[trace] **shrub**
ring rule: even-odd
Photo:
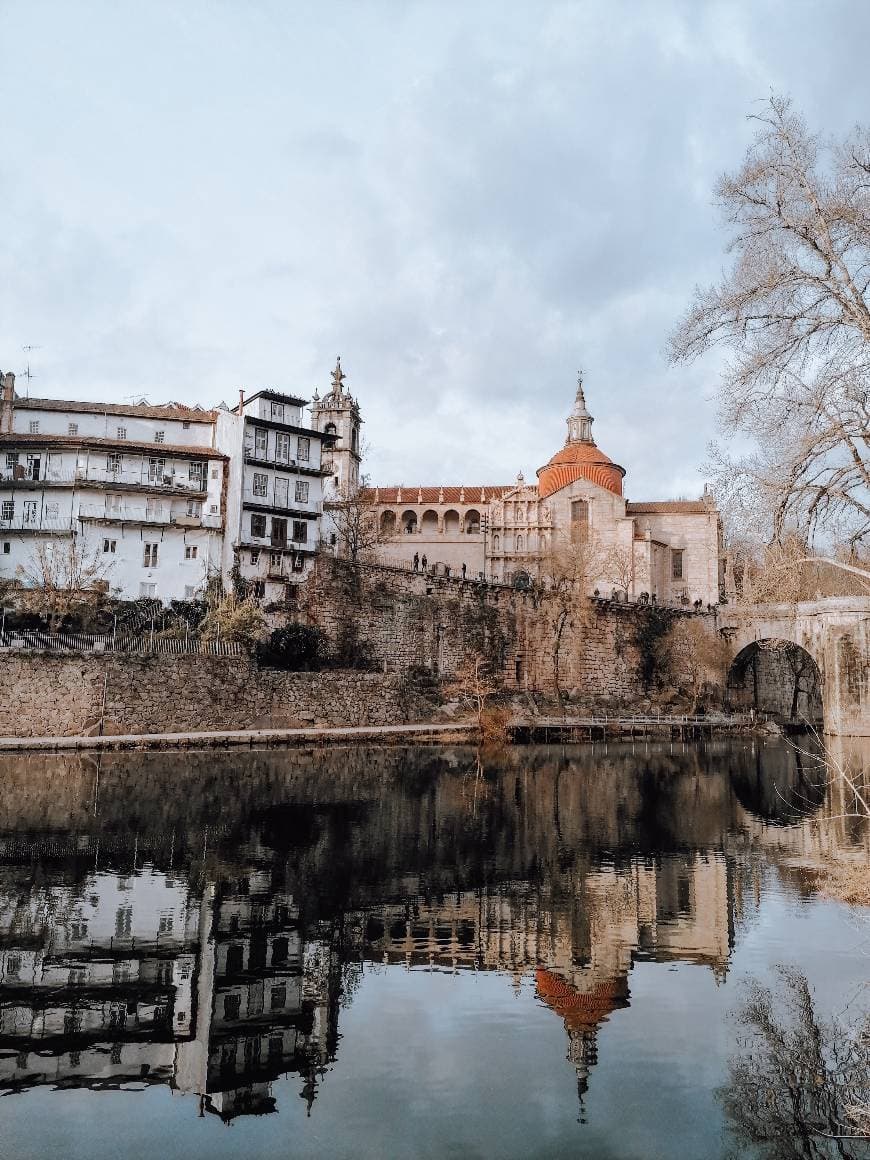
[[[220,640],[239,643],[251,649],[262,634],[264,624],[263,613],[255,602],[247,600],[239,600],[235,595],[229,595],[212,607],[200,625],[201,636],[203,640]]]
[[[310,671],[320,668],[324,660],[326,649],[326,637],[322,630],[316,627],[295,623],[291,623],[272,632],[268,640],[258,647],[258,659],[268,665],[290,671]]]

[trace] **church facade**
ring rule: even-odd
[[[537,482],[528,484],[521,473],[511,485],[487,483],[365,487],[363,497],[379,533],[370,551],[380,562],[523,587],[534,581],[552,587],[567,584],[604,596],[652,600],[667,605],[718,604],[724,589],[722,523],[713,498],[706,490],[698,500],[629,501],[622,490],[626,471],[598,448],[592,435],[593,419],[587,408],[581,376],[568,420],[566,442],[537,473]],[[328,526],[329,500],[352,494],[360,479],[360,434],[362,422],[358,405],[344,386],[344,374],[337,365],[331,392],[311,406],[314,427],[337,436],[331,453],[333,481],[325,490],[324,531]]]

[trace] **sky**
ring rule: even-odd
[[[410,485],[510,483],[522,469],[527,479],[562,445],[580,366],[599,447],[627,469],[626,494],[636,500],[699,495],[706,444],[716,433],[717,355],[689,367],[668,366],[665,344],[697,285],[715,281],[731,260],[711,195],[717,175],[738,165],[753,132],[745,117],[773,91],[789,94],[814,128],[837,136],[868,118],[870,6],[859,0],[733,2],[486,0],[303,2],[279,0],[0,0],[0,369],[32,372],[29,393],[43,397],[215,404],[266,386],[307,396],[326,387],[338,353],[361,408],[371,482]]]

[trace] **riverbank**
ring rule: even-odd
[[[413,741],[454,743],[479,741],[479,729],[474,718],[460,721],[436,721],[383,725],[291,727],[287,728],[203,730],[58,736],[0,737],[0,752],[125,751],[218,748],[258,748],[308,746],[375,741],[386,744]],[[507,743],[514,744],[545,742],[560,743],[657,737],[692,739],[711,735],[769,731],[743,717],[659,716],[572,717],[513,720],[507,727]]]

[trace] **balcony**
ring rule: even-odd
[[[138,523],[150,525],[175,526],[182,528],[204,528],[219,529],[222,525],[221,516],[215,513],[204,514],[195,514],[182,511],[174,511],[158,506],[120,505],[116,507],[108,507],[104,505],[82,505],[79,509],[79,519],[88,522],[121,523]]]
[[[24,464],[16,468],[4,467],[0,473],[0,486],[27,489],[34,489],[53,486],[68,487],[91,484],[101,488],[108,488],[167,491],[188,494],[206,495],[207,479],[198,477],[191,478],[184,472],[168,471],[157,474],[147,468],[112,471],[94,466],[69,470],[29,470]]]
[[[7,532],[31,534],[35,533],[53,535],[69,534],[74,530],[75,522],[69,517],[62,518],[44,517],[27,518],[23,516],[16,516],[11,519],[0,519],[0,534]]]

